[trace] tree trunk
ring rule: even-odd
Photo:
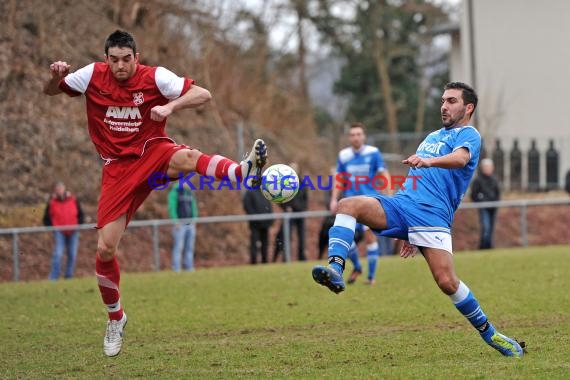
[[[384,53],[383,44],[381,40],[378,36],[374,36],[374,41],[373,56],[380,84],[380,89],[383,95],[384,103],[383,105],[386,113],[387,123],[387,129],[392,138],[390,145],[390,149],[397,154],[401,151],[400,142],[398,139],[398,131],[397,110],[392,93],[392,86],[388,70],[387,58]]]
[[[207,89],[214,92],[213,85],[210,73],[210,65],[209,63],[212,52],[214,49],[214,39],[212,34],[210,31],[205,39],[204,49],[203,51],[204,63],[202,66],[203,70],[202,71],[204,83]],[[209,103],[208,107],[211,112],[212,117],[220,134],[218,137],[222,139],[226,142],[231,142],[232,140],[231,136],[224,122],[216,101],[216,97],[213,97]]]
[[[298,47],[299,83],[300,94],[304,102],[308,101],[308,85],[306,75],[306,52],[305,41],[303,33],[303,21],[306,13],[304,7],[305,7],[304,0],[295,2],[295,8],[297,16],[297,25]]]
[[[416,113],[416,119],[415,128],[414,132],[417,134],[421,133],[423,130],[425,122],[425,107],[427,94],[428,84],[428,80],[424,75],[420,79],[418,87],[418,101]]]

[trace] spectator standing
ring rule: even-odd
[[[267,220],[263,220],[249,221],[250,237],[250,263],[253,265],[257,264],[258,251],[261,255],[261,263],[268,263],[269,230],[274,220],[269,219]],[[272,213],[272,209],[271,202],[264,197],[259,188],[258,189],[247,191],[243,199],[244,209],[248,215]]]
[[[196,224],[192,222],[188,223],[177,223],[173,227],[172,268],[176,273],[181,271],[181,262],[185,271],[194,271],[194,251],[196,235]],[[168,209],[170,218],[176,220],[181,219],[194,218],[198,218],[198,209],[195,194],[188,188],[175,184],[168,193]]]
[[[498,181],[494,175],[494,164],[491,159],[486,158],[481,161],[479,174],[473,182],[471,189],[471,199],[475,202],[483,202],[498,201],[500,198],[500,186]],[[497,209],[493,207],[491,208],[479,208],[480,230],[481,228],[480,237],[479,249],[491,249],[493,246],[493,238]]]
[[[49,226],[59,226],[83,224],[84,219],[84,215],[79,202],[66,188],[65,184],[58,180],[54,185],[52,194],[47,203],[43,219],[44,225]],[[64,278],[69,279],[73,277],[74,267],[78,249],[79,233],[78,229],[72,229],[68,230],[60,230],[54,231],[54,249],[52,257],[52,264],[49,279],[55,281],[60,277],[61,260],[64,250],[67,252],[67,260]]]

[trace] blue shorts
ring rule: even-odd
[[[372,197],[378,200],[381,204],[386,215],[387,224],[387,228],[383,230],[372,230],[379,236],[384,236],[396,238],[408,241],[412,244],[421,247],[426,247],[442,249],[452,253],[451,224],[453,222],[436,211],[439,211],[428,205],[418,204],[407,197],[395,196],[373,195]]]

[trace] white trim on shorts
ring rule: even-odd
[[[408,227],[408,236],[410,244],[420,247],[424,247],[442,249],[453,255],[452,246],[452,240],[450,228],[440,227],[435,227],[419,226],[417,227]]]

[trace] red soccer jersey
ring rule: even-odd
[[[126,81],[119,81],[114,78],[107,64],[103,62],[97,62],[86,66],[68,75],[60,81],[59,88],[70,96],[85,95],[88,124],[90,136],[98,152],[103,159],[110,160],[128,156],[142,156],[148,142],[157,138],[168,138],[165,131],[166,119],[160,122],[154,121],[150,118],[151,109],[156,106],[166,104],[169,100],[178,98],[189,90],[194,81],[189,78],[179,77],[170,71],[162,67],[151,67],[138,64],[134,75]]]

